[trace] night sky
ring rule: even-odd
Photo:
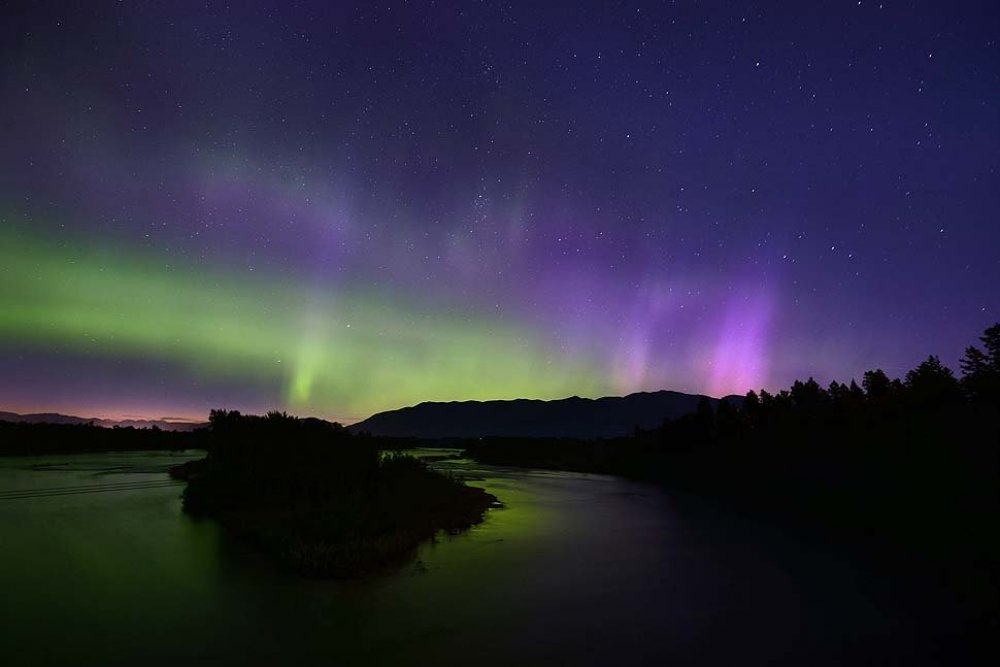
[[[204,417],[213,406],[255,411],[273,408],[349,421],[386,409],[428,400],[619,395],[642,390],[670,389],[719,395],[786,386],[796,379],[847,380],[877,366],[897,377],[933,352],[954,368],[963,349],[1000,317],[1000,14],[992,2],[555,2],[509,3],[181,2],[60,2],[7,2],[1,11],[0,147],[0,410],[65,412],[90,416]]]

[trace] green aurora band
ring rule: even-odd
[[[576,394],[595,397],[607,389],[603,375],[586,360],[561,358],[531,331],[490,316],[468,314],[364,288],[316,289],[267,273],[168,264],[151,253],[106,245],[92,247],[69,240],[57,245],[5,226],[0,233],[0,342],[111,359],[122,358],[156,359],[180,365],[195,376],[252,382],[283,395],[284,408],[336,418],[355,418],[421,401],[478,400],[522,397],[555,398]]]

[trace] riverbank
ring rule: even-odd
[[[421,544],[414,561],[380,575],[354,580],[323,580],[299,576],[272,564],[269,557],[213,520],[196,519],[181,509],[182,484],[164,485],[164,467],[190,457],[156,452],[148,454],[55,456],[28,460],[0,459],[0,492],[95,486],[94,493],[0,502],[0,522],[7,540],[0,554],[0,641],[8,664],[67,665],[83,656],[100,665],[255,664],[410,664],[414,657],[433,665],[646,665],[797,665],[902,664],[913,666],[976,664],[952,608],[896,594],[890,583],[825,550],[805,547],[784,533],[651,486],[616,477],[483,466],[464,458],[435,464],[503,499],[506,507],[469,532]],[[108,492],[102,489],[109,480],[151,483],[140,490]]]
[[[956,601],[970,638],[985,639],[1000,631],[1000,536],[995,524],[1000,511],[1000,435],[997,409],[981,404],[958,404],[939,409],[823,424],[808,422],[725,431],[716,420],[703,425],[679,423],[656,431],[614,441],[486,439],[467,443],[466,454],[482,463],[609,474],[650,483],[672,492],[696,497],[698,502],[784,532],[807,547],[870,565],[910,595]]]

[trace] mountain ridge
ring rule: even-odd
[[[0,421],[27,423],[62,424],[74,425],[91,424],[101,427],[108,428],[118,427],[123,428],[157,428],[170,431],[192,431],[207,425],[207,422],[198,422],[176,421],[165,419],[132,419],[116,420],[97,418],[88,418],[49,412],[24,414],[6,411],[0,411]]]
[[[391,437],[444,438],[509,437],[550,437],[603,438],[630,435],[636,428],[647,429],[658,427],[665,419],[673,419],[694,412],[701,401],[706,398],[714,408],[720,400],[739,404],[743,397],[734,395],[717,398],[668,390],[638,392],[622,396],[587,398],[576,396],[556,400],[531,399],[444,401],[426,401],[415,405],[378,413],[348,427],[352,432]]]

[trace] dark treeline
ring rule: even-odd
[[[63,454],[120,451],[181,450],[203,448],[204,433],[200,431],[166,431],[158,428],[138,429],[130,426],[107,428],[89,424],[55,424],[0,421],[0,456]]]
[[[937,568],[936,576],[947,580],[945,587],[976,600],[992,627],[997,627],[997,601],[1000,596],[1000,424],[1000,324],[982,334],[982,347],[969,346],[963,358],[961,379],[932,356],[900,379],[891,379],[881,370],[867,371],[861,380],[822,386],[810,378],[776,394],[749,391],[741,407],[722,401],[715,410],[705,401],[696,412],[627,438],[601,441],[490,439],[467,443],[467,453],[481,462],[609,473],[658,482],[782,524],[828,543],[875,546],[883,553],[905,554],[905,560]]]
[[[632,437],[601,440],[512,438],[488,438],[463,442],[467,453],[481,462],[616,473],[633,477],[674,478],[682,468],[686,478],[702,463],[708,478],[723,478],[733,461],[737,473],[747,465],[764,468],[770,477],[782,476],[797,464],[823,463],[820,467],[800,471],[809,479],[861,474],[881,461],[892,464],[896,477],[914,471],[913,463],[928,455],[941,463],[958,461],[985,474],[995,474],[1000,442],[1000,325],[995,325],[982,335],[985,351],[970,345],[962,361],[963,377],[959,379],[933,355],[901,379],[890,379],[881,369],[864,373],[861,384],[832,382],[826,389],[811,378],[777,393],[749,391],[741,406],[723,400],[715,407],[703,400],[694,413],[664,423],[658,429],[637,430]]]
[[[206,439],[207,459],[177,467],[173,475],[188,480],[183,502],[188,512],[215,517],[231,530],[255,542],[295,571],[316,576],[353,576],[399,564],[412,555],[419,544],[441,530],[459,531],[479,522],[496,499],[479,488],[469,487],[404,454],[382,455],[375,439],[350,434],[341,425],[314,419],[300,419],[276,412],[263,416],[247,416],[234,411],[212,410]]]
[[[156,426],[140,428],[132,426],[102,426],[94,423],[68,424],[0,420],[0,456],[39,456],[43,455],[132,451],[179,451],[191,449],[205,450],[211,437],[209,427],[186,431],[161,429]],[[382,437],[358,434],[356,443],[366,443],[371,450],[405,450],[420,447],[456,447],[456,441],[445,439],[437,440]],[[338,423],[312,418],[301,419],[314,428],[329,428],[339,436],[350,437],[349,433]]]

